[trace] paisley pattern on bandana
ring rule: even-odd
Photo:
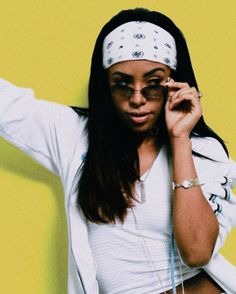
[[[133,21],[121,25],[108,34],[103,43],[103,67],[106,69],[118,62],[130,60],[148,60],[162,63],[170,67],[171,69],[176,70],[177,65],[176,52],[176,46],[175,41],[171,34],[162,28],[152,23],[141,21]]]

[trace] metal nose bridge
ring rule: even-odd
[[[140,105],[145,104],[147,102],[147,98],[143,95],[142,90],[143,92],[143,88],[141,89],[133,89],[133,90],[130,96],[129,97],[130,103],[137,106]],[[141,93],[137,95],[134,94],[137,93]]]
[[[133,92],[141,92],[142,93],[143,88],[139,90],[137,89],[138,90],[134,89],[133,88]]]
[[[145,88],[140,88],[142,89],[133,89],[133,91],[131,92],[133,92],[131,96],[132,97],[136,92],[140,92],[141,95],[145,98],[146,98],[143,94],[143,89]]]
[[[145,88],[140,88],[142,89],[133,89],[132,92],[133,92],[131,96],[132,98],[136,93],[140,93],[138,94],[140,95],[144,98],[146,98],[143,93],[143,89]]]

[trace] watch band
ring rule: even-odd
[[[173,190],[177,189],[178,188],[182,188],[186,189],[196,186],[200,186],[204,184],[200,183],[199,179],[197,178],[195,179],[191,179],[185,180],[181,183],[177,183],[173,182]]]

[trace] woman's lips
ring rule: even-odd
[[[150,114],[151,113],[129,113],[129,117],[131,118],[132,122],[139,124],[142,124],[146,122],[147,121],[148,121]]]

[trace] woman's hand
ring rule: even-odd
[[[200,101],[200,96],[195,87],[191,87],[186,83],[176,82],[172,79],[165,84],[169,89],[168,97],[165,108],[165,116],[168,132],[171,139],[177,137],[189,137],[190,133],[202,115],[202,111]]]

